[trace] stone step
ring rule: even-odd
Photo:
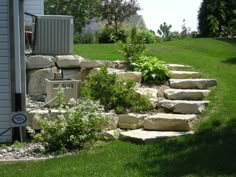
[[[159,114],[151,115],[149,116],[144,119],[144,129],[149,130],[169,131],[188,131],[192,130],[192,126],[193,122],[197,119],[197,116],[194,114],[184,114],[186,115],[180,114],[175,114],[157,113]]]
[[[201,100],[205,97],[209,95],[210,91],[211,90],[206,90],[190,89],[166,89],[164,92],[165,99],[166,98],[172,100]]]
[[[214,79],[171,79],[169,80],[170,86],[171,88],[184,89],[205,89],[209,87],[212,87],[217,85],[217,81]]]
[[[195,101],[177,100],[163,100],[159,102],[159,106],[164,108],[175,113],[188,114],[198,114],[202,113],[205,109],[205,106],[207,106],[209,102],[210,101]]]
[[[129,113],[125,114],[119,114],[117,115],[119,119],[118,122],[118,127],[122,129],[137,129],[142,127],[144,118],[145,118],[150,114],[140,114],[132,113]]]
[[[138,130],[133,130],[122,132],[121,131],[120,138],[120,139],[125,140],[126,140],[138,143],[154,143],[159,140],[165,138],[180,136],[185,135],[190,135],[194,133],[192,131],[184,132],[165,131],[152,131],[140,129],[136,129]]]
[[[197,72],[187,71],[181,71],[171,70],[170,73],[170,78],[175,79],[183,79],[194,78],[192,79],[196,78],[200,78],[201,77],[201,73]]]
[[[191,68],[192,67],[188,65],[176,64],[167,64],[165,65],[169,68],[168,69],[172,70],[176,70],[185,69]]]

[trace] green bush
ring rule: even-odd
[[[114,42],[119,40],[121,41],[125,41],[127,36],[126,31],[122,29],[117,32],[112,28],[108,26],[106,26],[102,28],[98,35],[98,42],[101,43],[114,43]]]
[[[135,62],[131,63],[131,64],[136,72],[137,71],[142,72],[142,81],[151,83],[149,82],[159,83],[168,79],[169,71],[164,62],[159,60],[158,58],[151,56],[149,56],[141,55]]]
[[[138,59],[140,55],[144,54],[146,48],[145,45],[145,37],[141,35],[138,33],[136,28],[132,28],[128,34],[128,36],[125,42],[123,42],[119,41],[117,44],[120,50],[121,51],[128,62],[129,64],[133,62]]]
[[[131,81],[127,81],[127,82],[117,80],[115,74],[108,74],[107,67],[102,67],[101,70],[95,73],[90,74],[87,80],[85,81],[82,93],[83,93],[83,95],[95,100],[99,100],[102,105],[104,105],[104,106],[107,111],[110,110],[114,109],[116,113],[122,113],[131,111],[138,112],[148,111],[148,110],[152,109],[152,106],[149,100],[145,97],[140,95],[134,91],[135,82]]]
[[[97,34],[87,33],[84,33],[80,34],[78,38],[78,42],[82,44],[93,44],[98,43],[98,38]]]
[[[146,44],[155,43],[157,42],[157,38],[155,34],[155,31],[154,33],[148,30],[141,30],[139,33],[139,35],[143,36],[144,40],[144,41]]]
[[[63,114],[54,119],[52,118],[49,120],[43,118],[39,120],[40,125],[42,129],[40,133],[39,133],[34,136],[35,140],[40,142],[45,145],[47,151],[54,151],[59,152],[61,151],[74,149],[83,147],[85,143],[95,140],[97,136],[100,131],[100,125],[103,125],[107,118],[102,114],[103,108],[96,102],[89,100],[84,100],[80,99],[73,107],[66,107]]]

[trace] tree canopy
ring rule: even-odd
[[[87,23],[94,17],[98,16],[98,9],[100,4],[100,0],[47,0],[45,3],[45,14],[50,15],[69,15],[74,16],[75,31],[79,31],[80,32],[83,26]]]
[[[103,20],[106,20],[108,25],[112,27],[115,31],[115,33],[118,33],[119,29],[120,29],[123,22],[128,19],[131,15],[135,15],[140,8],[139,3],[138,5],[137,0],[101,0],[101,3],[100,14]]]
[[[203,0],[199,11],[198,18],[199,22],[198,26],[199,30],[201,36],[217,36],[221,35],[226,36],[232,36],[236,35],[236,1],[234,0]]]

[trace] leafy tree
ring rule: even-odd
[[[170,28],[171,30],[172,25],[167,25],[165,21],[164,23],[160,25],[160,27],[157,32],[158,32],[158,33],[161,37],[163,41],[170,41],[171,39],[171,33]]]
[[[236,24],[236,1],[234,0],[203,0],[203,1],[200,8],[198,16],[199,22],[199,27],[198,25],[199,31],[201,36],[213,36],[226,35],[230,35],[232,36],[236,34],[235,30]]]
[[[135,15],[138,10],[140,10],[139,3],[138,5],[137,0],[101,0],[101,4],[100,11],[102,19],[107,21],[107,25],[111,26],[114,30],[115,31],[115,35],[119,33],[119,31],[121,28],[122,24],[126,19],[132,15]]]
[[[75,31],[79,31],[80,32],[82,27],[87,23],[94,17],[98,15],[98,9],[100,2],[100,0],[54,0],[47,0],[45,3],[45,14],[50,15],[69,15],[74,16]]]

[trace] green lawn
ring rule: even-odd
[[[201,177],[210,176],[214,177],[218,176],[225,177],[236,176],[236,43],[211,39],[188,39],[177,41],[148,45],[148,53],[156,56],[164,60],[169,63],[178,63],[189,64],[193,66],[195,70],[203,72],[206,77],[218,79],[218,86],[213,91],[209,98],[211,102],[207,112],[204,113],[204,119],[200,122],[195,135],[164,140],[152,145],[139,145],[126,142],[113,142],[105,144],[92,150],[85,150],[75,156],[61,158],[38,162],[31,162],[8,164],[0,164],[0,177],[14,176],[21,177],[50,177],[57,176],[66,177],[70,176],[83,177],[89,176],[112,177],[131,177],[136,176],[143,177],[147,176],[154,177],[177,177],[188,176]],[[75,53],[91,59],[108,59],[112,60],[119,59],[123,58],[116,50],[114,45],[79,45],[75,47]]]

